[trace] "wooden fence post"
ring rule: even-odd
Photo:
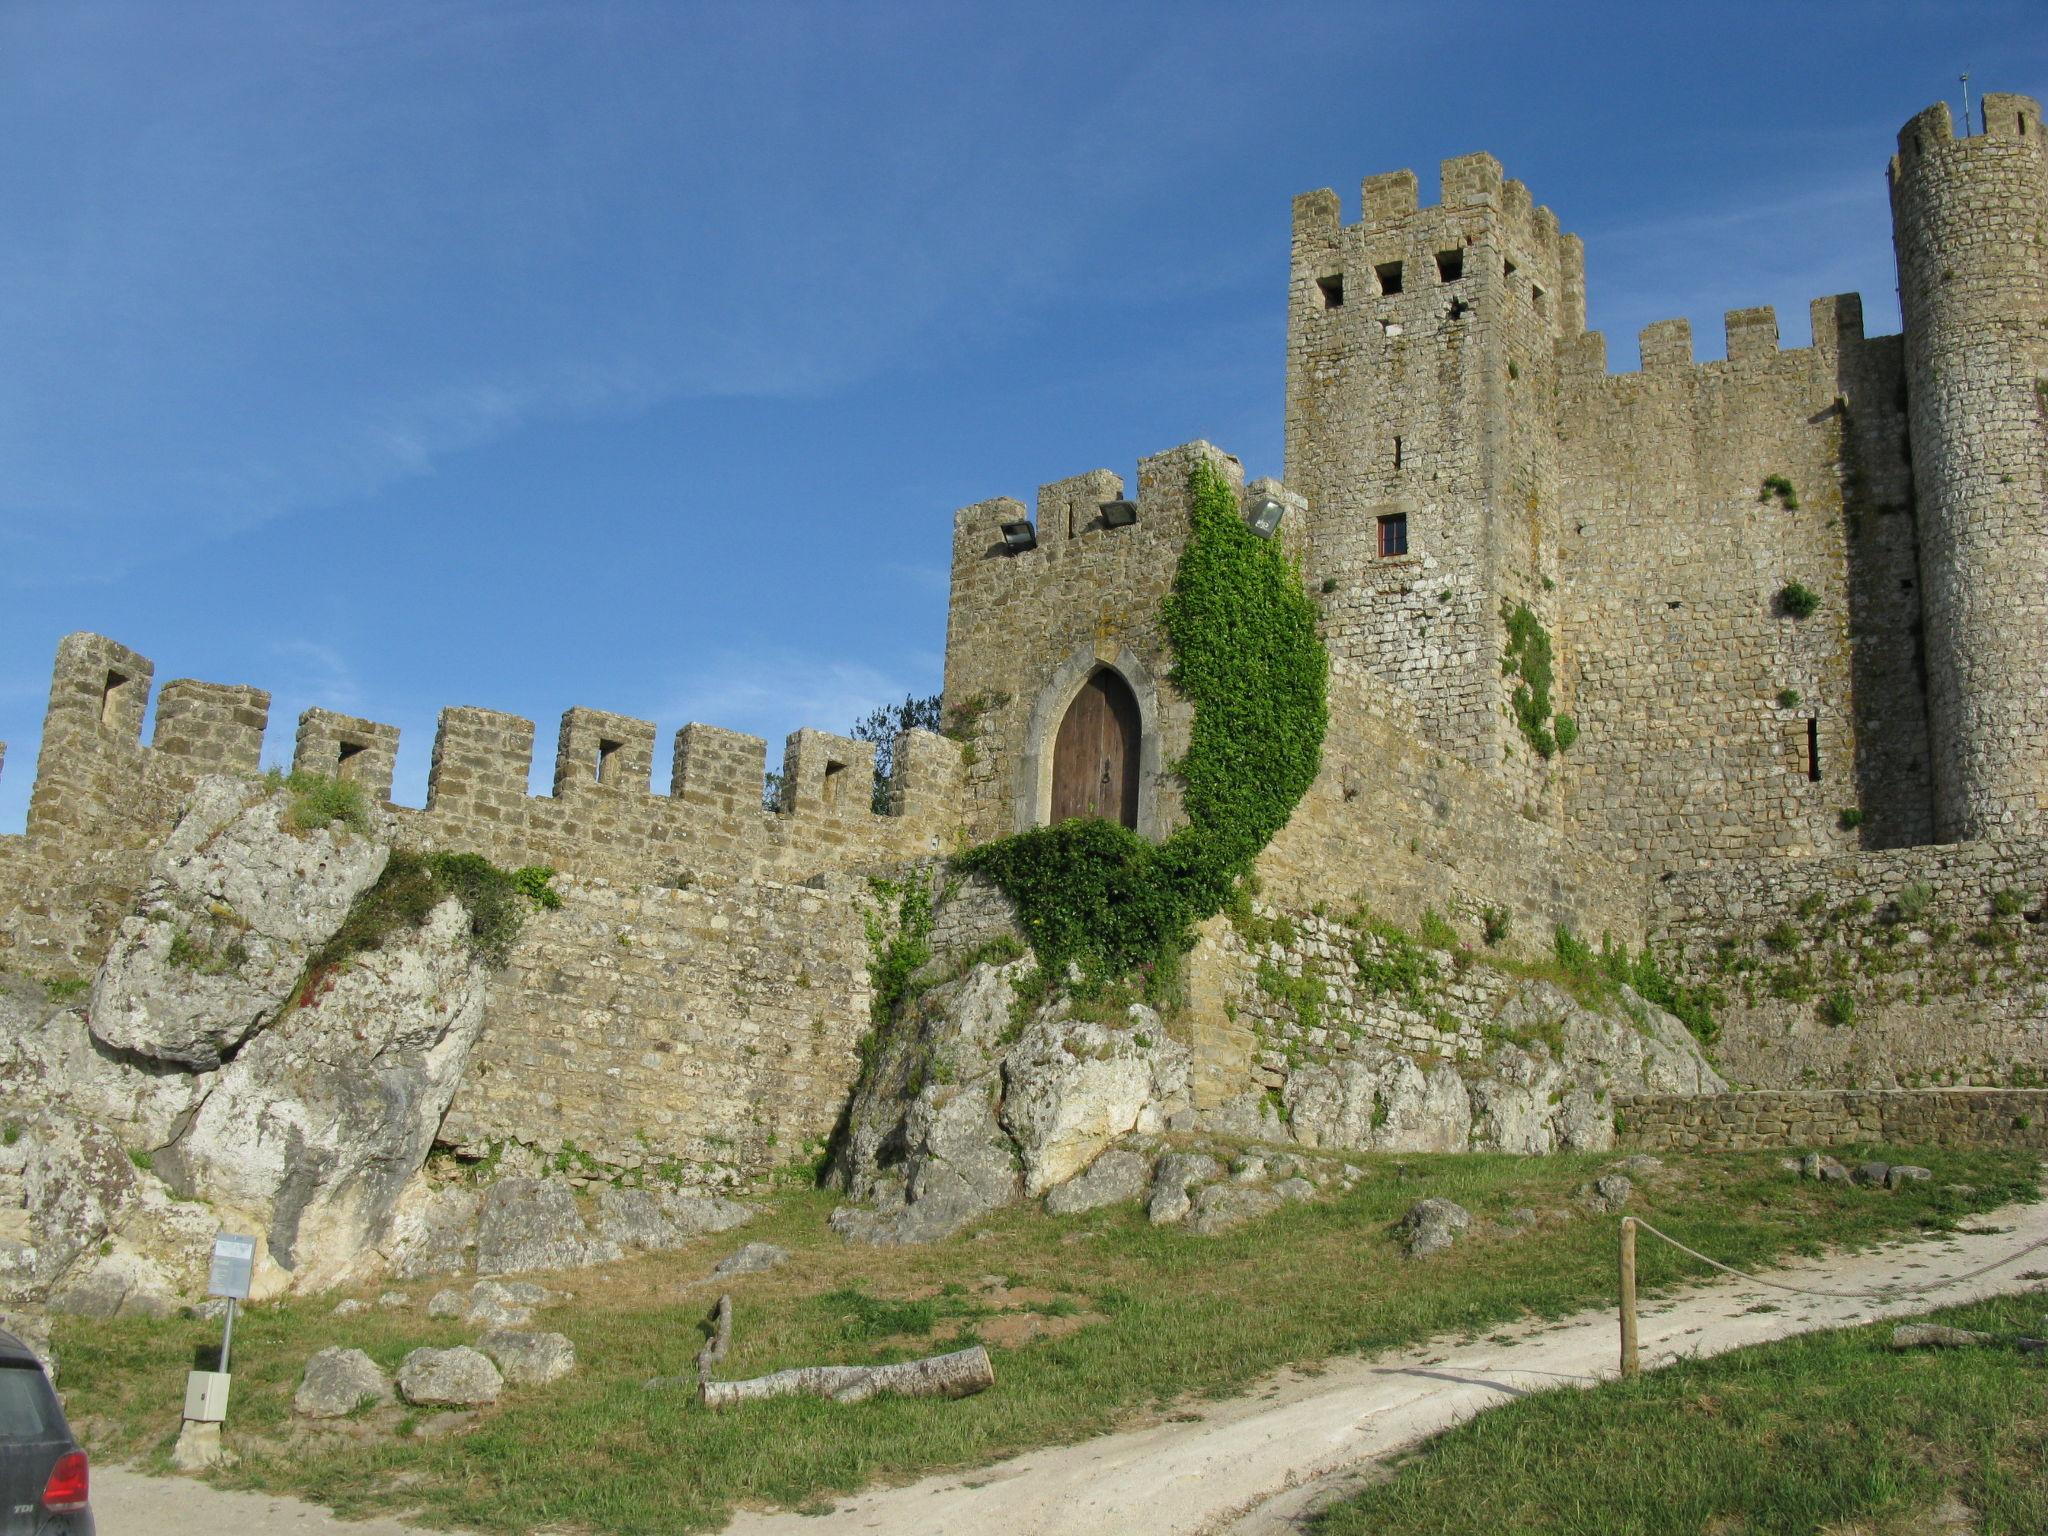
[[[1624,1377],[1633,1377],[1639,1370],[1636,1300],[1636,1220],[1625,1216],[1620,1223],[1620,1318],[1621,1372]]]

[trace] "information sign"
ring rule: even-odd
[[[208,1290],[210,1296],[246,1300],[250,1294],[256,1243],[254,1237],[222,1233],[216,1236],[212,1254]]]

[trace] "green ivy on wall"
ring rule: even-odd
[[[1175,768],[1184,785],[1187,823],[1158,845],[1115,823],[1089,819],[1031,830],[969,851],[955,862],[992,879],[1010,897],[1046,975],[1065,978],[1070,962],[1079,965],[1085,984],[1098,985],[1147,966],[1170,965],[1193,941],[1193,925],[1219,912],[1314,780],[1327,724],[1327,655],[1316,630],[1317,614],[1296,562],[1244,523],[1232,486],[1205,460],[1190,471],[1190,533],[1161,613],[1175,661],[1168,679],[1195,708],[1189,750]]]
[[[1554,680],[1552,639],[1527,602],[1509,608],[1504,602],[1500,613],[1507,630],[1507,641],[1501,662],[1503,676],[1519,678],[1510,702],[1522,735],[1542,758],[1548,759],[1561,749],[1567,749],[1579,738],[1577,724],[1569,715],[1554,715],[1551,690]]]

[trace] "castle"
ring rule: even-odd
[[[764,742],[695,723],[676,734],[671,793],[650,794],[654,724],[582,707],[562,717],[551,796],[527,794],[534,725],[481,708],[442,712],[425,808],[394,808],[404,840],[562,870],[570,906],[524,939],[444,1136],[454,1146],[571,1141],[622,1163],[657,1154],[754,1172],[829,1129],[850,1084],[868,1012],[864,877],[1071,814],[1105,815],[1159,837],[1182,815],[1172,767],[1189,739],[1158,611],[1186,535],[1188,469],[1207,457],[1301,563],[1333,665],[1323,773],[1259,864],[1262,903],[1299,919],[1280,961],[1314,968],[1324,907],[1356,901],[1408,925],[1432,915],[1469,942],[1541,948],[1555,927],[1658,947],[1690,977],[1724,977],[1732,1002],[1723,1048],[1745,1083],[1999,1082],[2048,1065],[2048,992],[2039,917],[2048,870],[2048,163],[2038,102],[1993,93],[1969,133],[1939,104],[1906,123],[1889,168],[1904,334],[1866,338],[1857,295],[1814,300],[1811,347],[1782,350],[1770,308],[1730,312],[1724,361],[1696,362],[1686,321],[1646,328],[1638,373],[1609,374],[1601,335],[1586,331],[1583,245],[1484,153],[1446,161],[1433,207],[1407,170],[1367,178],[1355,224],[1328,189],[1296,198],[1288,291],[1285,479],[1245,485],[1236,460],[1200,442],[1140,462],[1136,487],[1100,470],[956,513],[944,689],[949,735],[908,732],[895,747],[886,815],[870,811],[871,745],[807,729],[787,742],[777,805],[763,810]],[[90,969],[198,775],[257,768],[268,702],[261,690],[176,680],[158,690],[153,744],[139,743],[152,664],[107,638],[74,634],[60,645],[26,836],[0,838],[0,963],[45,976]],[[1194,954],[1188,1001],[1198,1099],[1273,1089],[1319,1040],[1250,982],[1245,943],[1216,923]],[[300,719],[294,765],[390,792],[396,729],[315,709]],[[1902,890],[1915,887],[1916,952],[1884,968],[1860,923]],[[1412,1042],[1415,1026],[1338,987],[1329,1012],[1347,1025]],[[1835,989],[1862,1005],[1856,1032],[1815,1020],[1815,994]],[[1993,933],[1966,971],[1949,966],[1942,929]],[[1797,977],[1771,959],[1786,924],[1803,928]]]

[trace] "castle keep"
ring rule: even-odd
[[[1729,312],[1724,360],[1697,362],[1685,320],[1647,327],[1638,372],[1608,373],[1604,338],[1587,330],[1584,247],[1487,154],[1445,161],[1433,206],[1408,170],[1366,178],[1356,223],[1328,189],[1296,198],[1286,298],[1286,473],[1247,485],[1235,459],[1202,442],[1142,460],[1134,485],[1103,469],[956,512],[944,692],[949,731],[898,740],[884,815],[871,811],[872,746],[809,729],[788,740],[777,804],[763,808],[764,743],[697,723],[676,733],[670,793],[650,793],[654,724],[582,707],[562,716],[551,795],[528,795],[534,724],[480,708],[443,711],[425,808],[395,808],[401,841],[560,869],[569,906],[522,937],[443,1135],[455,1147],[573,1142],[616,1164],[661,1156],[750,1175],[829,1131],[853,1081],[869,1011],[867,878],[1074,813],[1112,817],[1155,839],[1175,828],[1192,711],[1175,692],[1160,610],[1188,530],[1188,470],[1211,461],[1300,561],[1332,663],[1322,775],[1259,863],[1262,909],[1299,920],[1256,942],[1212,922],[1193,956],[1187,1011],[1198,1103],[1286,1090],[1292,1075],[1362,1034],[1422,1053],[1478,1047],[1487,986],[1448,990],[1426,1018],[1346,982],[1324,908],[1363,903],[1393,923],[1446,922],[1475,953],[1547,950],[1554,928],[1657,948],[1684,976],[1725,990],[1724,1064],[1748,1086],[1998,1082],[2048,1066],[2048,965],[2040,920],[2048,869],[2048,163],[2038,102],[1994,93],[1970,133],[1936,105],[1904,126],[1889,168],[1904,334],[1869,338],[1856,294],[1815,299],[1810,346],[1785,350],[1770,308]],[[261,690],[176,680],[157,690],[153,744],[140,744],[152,663],[108,638],[75,634],[60,644],[26,836],[0,838],[0,964],[45,976],[90,970],[200,775],[257,768],[269,702]],[[397,730],[315,709],[300,720],[294,765],[390,794]],[[1253,983],[1261,965],[1331,978],[1319,1023]]]

